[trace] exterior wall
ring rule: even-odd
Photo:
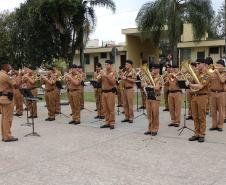
[[[193,31],[192,24],[183,24],[183,34],[181,36],[181,42],[185,42],[194,41],[194,36]],[[208,37],[208,35],[207,32],[201,40],[206,40]]]
[[[147,40],[147,39],[143,41],[139,36],[131,35],[126,35],[126,41],[127,51],[128,53],[127,58],[133,61],[134,63],[134,67],[140,67],[141,53],[143,53],[143,58],[147,59],[150,57],[154,57],[156,62],[158,61],[159,53],[158,49],[155,48],[150,41],[151,40]]]
[[[101,63],[103,68],[105,67],[105,60],[110,59],[110,53],[112,52],[107,52],[107,58],[99,58],[101,57],[101,53],[86,53],[84,54],[88,54],[90,58],[90,64],[86,64],[85,62],[85,71],[87,74],[88,75],[93,75],[94,69],[94,58],[97,57],[98,57],[98,62]],[[121,55],[125,55],[127,53],[123,51],[124,52],[118,52],[118,55],[116,56],[115,65],[114,63],[113,67],[117,72],[119,68],[119,67],[121,64]],[[79,65],[80,65],[80,59],[78,54],[76,54],[76,56],[74,58],[74,64]]]
[[[209,52],[209,48],[212,47],[211,45],[209,46],[198,47],[184,48],[180,48],[180,61],[181,61],[185,59],[192,59],[190,60],[195,61],[197,58],[197,53],[200,52],[204,52],[205,54],[205,58],[209,56],[213,59],[214,62],[218,61],[223,56],[226,54],[223,52],[224,48],[224,46],[216,46],[219,47],[219,53],[217,54],[210,54]],[[183,50],[186,50],[184,49],[188,50],[192,51],[191,52],[190,58],[183,58],[182,54]],[[216,47],[215,45],[214,47]]]

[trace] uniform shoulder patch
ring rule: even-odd
[[[209,78],[209,76],[208,75],[204,75],[203,78],[203,80],[208,80]]]

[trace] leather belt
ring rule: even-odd
[[[80,89],[69,89],[70,92],[78,91]]]
[[[108,90],[102,90],[103,93],[108,93],[112,92],[112,89]]]
[[[211,92],[218,93],[224,92],[224,90],[212,90],[211,88]]]
[[[55,90],[53,89],[49,90],[46,90],[46,92],[50,92]]]
[[[125,87],[125,89],[132,89],[134,87]]]
[[[182,90],[169,90],[169,93],[174,93],[181,92],[182,94]]]
[[[206,93],[202,93],[198,94],[192,94],[192,96],[203,96],[208,94]]]
[[[10,93],[6,93],[0,92],[0,96],[8,96],[9,94]]]

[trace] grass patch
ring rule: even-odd
[[[94,92],[85,92],[84,95],[85,102],[95,102],[95,99]],[[62,101],[66,101],[68,100],[67,93],[62,93],[61,95],[61,99]],[[160,106],[162,107],[166,106],[164,104],[164,98],[162,94],[160,102]],[[141,95],[139,91],[138,93],[138,105],[141,105]],[[137,95],[135,92],[134,94],[134,98],[133,100],[135,106],[137,103]],[[39,96],[43,98],[42,102],[43,101],[46,101],[44,100],[44,96]],[[182,106],[182,108],[184,108],[184,104],[183,103]],[[182,101],[182,104],[184,101],[184,98]],[[116,105],[117,103],[117,99],[116,100]],[[115,97],[117,98],[117,96]]]

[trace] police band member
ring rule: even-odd
[[[22,116],[23,114],[23,96],[20,91],[20,89],[22,86],[22,76],[21,72],[17,71],[14,71],[13,80],[15,80],[15,81],[18,86],[18,88],[14,88],[14,102],[16,113],[13,115],[18,116]]]
[[[96,71],[94,72],[93,79],[96,83],[95,84],[94,90],[96,103],[97,113],[97,117],[96,115],[95,119],[104,119],[104,112],[102,104],[102,99],[101,94],[102,96],[102,91],[101,84],[97,82],[97,80],[98,74],[99,76],[102,69],[102,67],[101,63],[97,63],[96,66]]]
[[[11,69],[11,67],[6,60],[7,59],[1,58],[0,61],[0,65],[1,69],[0,74],[0,107],[2,115],[1,124],[1,129],[2,141],[7,142],[11,142],[16,141],[19,139],[12,136],[11,129],[13,117],[13,89],[18,87],[15,81],[12,80],[8,74]]]
[[[168,79],[168,75],[172,72],[172,65],[168,64],[165,65],[165,70],[163,75],[162,76],[162,77],[164,81],[164,85],[163,89],[164,95],[164,99],[165,109],[162,110],[164,111],[169,111],[168,97],[169,91],[169,84],[167,80]]]
[[[56,65],[52,65],[53,70],[53,74],[54,74],[56,78],[56,82],[55,95],[55,100],[56,100],[55,104],[56,108],[55,106],[55,112],[56,114],[60,114],[61,113],[60,98],[60,92],[62,88],[62,85],[60,81],[61,73],[56,67]]]
[[[73,63],[70,67],[70,72],[65,77],[65,81],[67,85],[68,89],[68,94],[69,102],[72,112],[72,121],[69,122],[69,124],[73,124],[76,125],[80,124],[80,107],[81,89],[81,85],[82,79],[77,66],[74,64]]]
[[[31,70],[32,66],[28,65],[24,68],[24,75],[22,77],[22,87],[30,90],[33,96],[36,97],[38,96],[38,91],[36,85],[36,81],[32,68]],[[37,102],[35,101],[29,101],[26,103],[28,103],[27,107],[28,107],[30,114],[29,118],[37,118]]]
[[[132,66],[133,64],[134,63],[130,60],[126,60],[126,67],[125,65],[126,70],[121,76],[121,80],[123,80],[124,90],[122,95],[124,111],[125,111],[125,117],[123,121],[122,119],[122,122],[126,122],[133,123],[134,114],[133,109],[133,105],[134,89],[134,85],[136,78],[136,73]]]
[[[46,85],[45,86],[45,99],[47,107],[48,113],[48,118],[44,120],[46,121],[53,121],[55,120],[56,106],[55,107],[56,101],[56,95],[55,97],[56,89],[56,76],[54,74],[52,66],[50,66],[46,69],[48,69],[48,72],[46,76],[42,76],[42,84]]]
[[[170,115],[171,119],[171,123],[167,125],[170,126],[179,127],[181,119],[181,109],[182,95],[182,91],[179,87],[178,84],[178,80],[182,80],[180,79],[180,75],[178,75],[178,66],[176,65],[172,65],[171,73],[169,74],[168,75],[167,81],[168,83],[168,102]]]
[[[224,91],[225,77],[223,73],[223,72],[225,65],[223,60],[219,60],[216,64],[216,69],[214,69],[214,71],[211,75],[210,85],[209,90],[210,88],[210,101],[211,111],[212,123],[212,127],[208,130],[212,131],[216,130],[221,131],[223,131],[224,115],[225,108],[224,106],[225,98]]]
[[[100,72],[100,76],[98,78],[98,82],[100,82],[102,86],[102,99],[103,107],[105,114],[105,124],[100,127],[101,128],[107,128],[114,129],[115,119],[115,99],[116,87],[115,89],[116,81],[116,74],[112,66],[113,62],[110,60],[106,60],[105,62],[106,68]]]
[[[122,107],[123,105],[122,95],[123,91],[124,90],[122,85],[120,76],[122,75],[124,67],[122,65],[121,67],[120,65],[119,70],[117,75],[118,77],[117,81],[118,79],[117,84],[117,96],[118,100],[117,105],[118,103],[117,107]]]
[[[207,71],[208,71],[208,62],[204,59],[197,59],[197,76],[199,80],[200,83],[198,84],[194,82],[186,82],[186,83],[190,89],[191,87],[192,93],[191,91],[192,96],[191,103],[192,115],[194,122],[195,131],[194,136],[190,137],[188,141],[194,141],[203,142],[205,141],[206,121],[206,113],[208,98],[208,87],[210,80],[210,76]]]
[[[148,127],[148,131],[147,131],[143,134],[148,135],[156,136],[159,130],[159,116],[160,98],[162,85],[161,82],[161,77],[159,73],[160,71],[160,65],[158,64],[153,64],[152,67],[152,72],[151,74],[154,81],[155,85],[151,84],[149,81],[143,82],[142,81],[142,86],[145,87],[149,86],[150,87],[154,89],[154,91],[155,97],[152,99],[147,98],[146,103],[146,107],[148,118],[149,125]]]
[[[86,79],[86,74],[83,70],[82,66],[78,66],[78,70],[81,80],[81,86],[80,90],[81,88],[80,93],[80,107],[82,111],[84,108],[84,88],[85,84],[84,83]]]

